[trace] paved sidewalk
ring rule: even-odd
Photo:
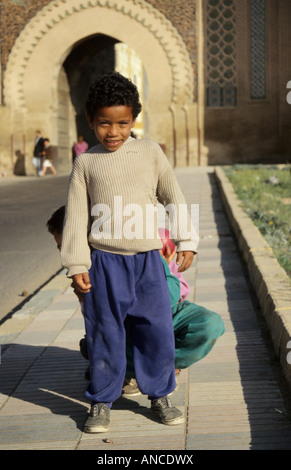
[[[174,403],[186,414],[186,424],[177,426],[164,426],[152,419],[147,397],[121,398],[113,405],[110,430],[106,433],[91,435],[83,433],[83,426],[89,405],[83,396],[88,382],[83,376],[88,363],[79,352],[79,341],[84,335],[83,319],[75,296],[63,271],[18,312],[0,326],[1,355],[0,376],[0,450],[35,449],[72,450],[170,450],[212,450],[291,449],[291,423],[283,413],[286,408],[283,382],[273,354],[266,328],[252,296],[238,252],[230,231],[211,169],[177,169],[177,175],[188,203],[200,203],[200,248],[196,263],[184,276],[192,288],[191,294],[196,302],[219,313],[225,322],[226,332],[206,358],[182,372],[178,379],[179,387],[172,397]]]

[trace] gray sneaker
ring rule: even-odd
[[[108,430],[110,422],[110,408],[103,403],[98,403],[91,406],[90,414],[87,419],[84,427],[84,431],[88,433],[100,433],[105,432]]]
[[[181,412],[172,404],[170,399],[166,396],[165,396],[151,402],[151,410],[154,416],[160,420],[163,424],[170,425],[176,425],[180,424],[184,422],[184,418]]]

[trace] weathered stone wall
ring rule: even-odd
[[[51,2],[51,0],[1,0],[1,16],[0,31],[2,48],[1,51],[1,62],[3,70],[5,70],[9,54],[14,44],[16,39],[27,23],[36,13]],[[194,71],[196,71],[196,63],[197,57],[195,33],[195,22],[196,0],[145,0],[162,13],[170,20],[181,35],[188,49],[193,66]]]
[[[2,77],[4,90],[4,101],[1,110],[1,118],[7,127],[0,151],[2,164],[4,160],[10,164],[14,151],[9,140],[11,136],[18,147],[24,139],[27,143],[26,151],[31,154],[35,129],[41,127],[45,135],[52,136],[54,145],[63,147],[62,158],[64,158],[64,125],[68,136],[72,134],[70,127],[70,119],[60,120],[57,113],[63,113],[62,92],[57,88],[60,82],[58,78],[65,61],[75,44],[98,35],[112,36],[115,40],[124,42],[134,49],[143,62],[147,77],[148,92],[145,107],[148,135],[166,146],[168,158],[175,165],[197,164],[197,124],[195,103],[195,82],[194,67],[188,49],[178,28],[160,11],[144,0],[121,0],[117,3],[113,1],[98,0],[87,2],[80,0],[58,1],[36,3],[34,17],[24,3],[18,5],[6,2],[5,23],[5,28],[9,29],[8,20],[9,14],[17,18],[3,46],[2,59],[4,72]],[[170,2],[160,2],[166,12],[167,3],[173,8]],[[191,29],[192,43],[195,32],[194,22]],[[70,148],[67,147],[67,162],[70,158]],[[20,8],[23,8],[23,15],[15,14]],[[62,132],[58,132],[56,128],[61,125]],[[189,14],[189,4],[185,10]],[[195,11],[193,7],[192,20]]]
[[[260,12],[255,10],[251,13],[249,0],[239,0],[235,5],[236,39],[236,106],[206,107],[205,118],[205,144],[208,149],[208,160],[210,164],[245,162],[283,162],[290,161],[290,134],[287,130],[291,123],[291,110],[286,101],[286,85],[291,76],[291,64],[288,58],[291,41],[290,27],[291,15],[288,1],[266,1],[265,18],[258,18]],[[261,40],[252,46],[251,35],[260,33]],[[255,56],[257,63],[251,68],[252,56]],[[255,29],[252,33],[251,14],[253,18]],[[265,43],[262,37],[265,32]]]
[[[114,8],[112,1],[105,1],[61,0],[57,1],[41,0],[2,0],[0,13],[1,57],[1,96],[0,119],[2,138],[0,145],[0,171],[12,171],[16,151],[31,153],[34,133],[38,122],[43,122],[44,132],[53,136],[56,145],[62,140],[55,127],[66,122],[66,131],[71,139],[74,133],[72,126],[73,110],[67,101],[68,119],[58,122],[58,108],[62,110],[61,93],[55,89],[59,80],[56,76],[74,44],[74,35],[67,28],[75,28],[79,34],[78,18],[85,18],[82,12],[100,4],[107,12],[104,18],[110,18],[110,26],[99,32],[125,42],[137,49],[149,75],[151,93],[147,105],[146,119],[149,123],[149,135],[166,146],[170,161],[177,166],[250,162],[290,162],[291,142],[291,106],[287,104],[287,84],[291,79],[290,47],[291,43],[291,19],[290,0],[120,0]],[[50,30],[60,31],[62,26],[67,48],[54,64],[47,63],[48,75],[43,74],[44,61],[38,73],[35,57],[41,57],[41,48],[27,47],[24,51],[27,55],[17,67],[14,60],[19,60],[19,39],[37,17],[32,34],[39,28],[40,42],[48,47],[48,37],[52,37]],[[45,114],[31,106],[19,112],[19,104],[31,101],[33,88],[40,89],[43,82],[44,101],[50,113]],[[53,20],[53,13],[62,5],[70,10],[61,22]],[[221,29],[217,44],[211,35],[216,32],[215,15],[218,11],[220,24],[224,23],[225,31]],[[60,48],[57,39],[53,38],[51,42],[57,56]],[[215,54],[215,46],[224,42],[226,48]],[[126,27],[122,26],[115,13],[121,14]],[[144,4],[156,9],[145,12]],[[255,27],[258,34],[259,40],[254,40]],[[140,4],[143,11],[140,16],[137,12]],[[45,16],[50,14],[51,18],[47,25]],[[11,71],[17,69],[17,76],[12,76]],[[76,12],[74,20],[72,12],[72,4]],[[48,81],[47,76],[52,77],[53,84]],[[53,55],[50,51],[48,55],[52,62]],[[64,146],[60,154],[67,153]],[[11,108],[12,97],[15,103]],[[165,28],[160,36],[161,27]],[[44,14],[39,16],[43,8]]]

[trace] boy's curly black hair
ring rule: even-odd
[[[139,94],[137,88],[130,79],[126,78],[116,71],[105,75],[91,85],[88,91],[86,102],[86,110],[88,118],[92,121],[98,108],[114,106],[128,106],[132,108],[132,113],[134,120],[141,111],[142,107],[139,98]]]
[[[51,217],[46,224],[49,232],[50,233],[54,235],[55,233],[60,234],[62,234],[63,230],[63,226],[65,215],[65,206],[62,206],[54,212]]]

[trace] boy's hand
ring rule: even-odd
[[[72,285],[77,296],[79,294],[84,294],[90,292],[91,285],[90,281],[89,274],[88,272],[85,273],[77,274],[72,277],[73,281],[71,285]]]
[[[191,251],[184,251],[182,252],[178,252],[176,262],[177,266],[178,265],[182,262],[181,266],[178,268],[178,272],[182,272],[185,271],[190,268],[191,265],[193,261],[194,255],[195,253]],[[183,258],[183,262],[182,260]]]
[[[75,290],[73,291],[74,293],[77,297],[80,302],[83,302],[84,300],[84,294],[80,293],[76,290],[74,280],[71,284],[71,287]]]
[[[164,255],[163,250],[159,250],[160,253],[162,257],[166,260],[167,264],[171,264],[170,263],[174,258],[176,253],[175,249],[172,253],[170,248],[167,244],[166,248],[166,252]]]

